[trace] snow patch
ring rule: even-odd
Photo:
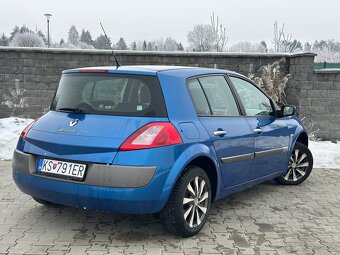
[[[0,160],[11,160],[12,158],[13,152],[16,146],[19,137],[22,130],[29,124],[34,120],[32,119],[28,119],[12,117],[8,117],[10,118],[6,118],[0,119]]]
[[[320,141],[316,142],[314,141],[310,141],[309,144],[309,148],[311,151],[313,155],[314,161],[314,168],[327,168],[340,169],[340,142],[336,143],[328,141]]]

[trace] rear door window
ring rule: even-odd
[[[61,79],[52,105],[51,110],[61,111],[75,109],[85,113],[130,116],[167,117],[164,100],[158,79],[154,76],[131,75],[105,74],[81,73],[83,74],[64,74]]]
[[[188,80],[188,87],[191,97],[196,109],[198,116],[238,116],[240,115],[238,107],[233,94],[224,76],[222,75],[215,75],[211,76],[206,76]]]
[[[230,88],[224,76],[214,76],[200,77],[199,80],[201,84],[209,103],[213,116],[240,116],[237,104]]]
[[[189,92],[196,110],[198,116],[210,116],[212,115],[211,112],[209,105],[205,96],[202,88],[199,82],[198,83],[198,79],[190,79],[187,84],[188,84],[188,86]]]

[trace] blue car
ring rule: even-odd
[[[164,66],[124,66],[120,67],[99,67],[74,69],[64,71],[48,113],[36,120],[22,131],[13,158],[13,178],[19,189],[43,205],[61,205],[103,211],[133,214],[159,214],[161,221],[169,232],[184,237],[195,235],[204,227],[212,202],[267,180],[275,179],[279,184],[294,185],[304,182],[312,171],[313,157],[308,148],[308,138],[306,129],[295,115],[295,106],[278,107],[261,88],[242,75],[231,71],[203,68]]]

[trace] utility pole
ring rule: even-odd
[[[47,21],[47,34],[48,48],[50,47],[50,35],[49,28],[49,24],[50,16],[51,18],[52,14],[47,14],[49,13],[43,15],[46,17]]]

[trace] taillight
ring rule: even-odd
[[[171,123],[167,122],[153,122],[155,123],[150,123],[142,127],[131,135],[131,136],[127,138],[125,142],[120,146],[119,151],[124,151],[145,149],[158,147],[179,144],[183,142],[177,130]]]
[[[29,131],[35,123],[39,118],[38,118],[33,121],[27,126],[26,127],[21,133],[21,137],[24,138],[26,138]]]

